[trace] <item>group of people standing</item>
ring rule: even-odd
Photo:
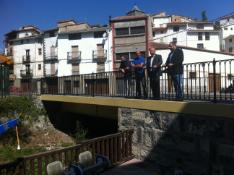
[[[171,51],[168,56],[166,63],[163,66],[162,56],[156,53],[155,48],[151,47],[149,50],[150,56],[145,60],[144,56],[142,55],[140,51],[136,51],[136,58],[132,62],[127,58],[123,56],[121,58],[120,71],[124,74],[125,86],[128,96],[131,92],[132,70],[134,70],[136,85],[136,98],[142,98],[141,94],[143,91],[143,98],[148,98],[146,87],[146,74],[148,75],[150,82],[150,87],[152,91],[153,99],[160,99],[160,77],[164,71],[166,73],[170,76],[174,86],[176,96],[176,100],[183,100],[183,63],[184,57],[182,49],[177,47],[175,42],[171,42],[168,47]],[[162,67],[166,68],[162,71]],[[145,69],[147,70],[145,73]]]

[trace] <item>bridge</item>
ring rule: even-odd
[[[131,77],[131,83],[126,82],[122,73],[118,71],[59,77],[47,77],[37,80],[27,80],[28,85],[24,85],[20,92],[14,91],[9,94],[16,95],[23,92],[28,95],[39,95],[52,121],[57,127],[70,126],[74,125],[74,121],[79,119],[80,114],[84,115],[94,133],[98,132],[99,130],[106,129],[104,135],[110,132],[115,133],[119,130],[126,130],[133,129],[132,144],[132,152],[135,157],[144,161],[152,160],[158,163],[164,167],[169,167],[174,166],[177,159],[179,158],[185,161],[188,168],[187,172],[191,173],[195,165],[201,172],[211,166],[210,164],[218,160],[227,172],[232,172],[233,170],[228,169],[230,162],[225,160],[233,160],[234,146],[233,141],[234,129],[233,131],[234,118],[234,94],[233,87],[234,73],[232,68],[234,60],[227,60],[207,62],[188,64],[184,64],[184,72],[183,87],[184,97],[183,101],[176,101],[174,89],[170,77],[164,72],[160,78],[160,100],[153,99],[148,76],[146,71],[146,83],[147,97],[136,98],[136,83],[134,73]],[[77,118],[73,116],[70,114],[77,114]]]

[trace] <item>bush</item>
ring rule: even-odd
[[[6,97],[8,98],[4,98],[0,99],[0,115],[1,117],[12,118],[18,118],[23,121],[24,120],[26,120],[30,122],[33,120],[36,120],[39,115],[44,115],[45,113],[46,112],[42,109],[40,109],[34,104],[32,99],[25,97]]]

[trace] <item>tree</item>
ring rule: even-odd
[[[204,9],[201,13],[202,21],[208,21],[208,16],[207,18],[206,11]]]

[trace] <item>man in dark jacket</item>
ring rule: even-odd
[[[175,90],[176,96],[176,100],[182,100],[183,98],[183,65],[184,55],[182,49],[178,48],[177,47],[175,42],[171,42],[169,45],[169,48],[171,51],[168,56],[166,63],[167,68],[168,72],[169,75],[171,76]]]
[[[155,99],[160,99],[160,78],[161,72],[162,56],[155,53],[155,48],[150,48],[149,51],[151,56],[147,58],[147,63],[146,68],[147,66],[147,71],[150,81],[150,85],[152,92],[154,100]]]
[[[131,81],[132,79],[131,64],[131,63],[128,58],[127,58],[123,56],[121,58],[120,68],[119,66],[120,71],[124,74],[124,95],[125,95],[129,96],[131,93],[132,85]]]

